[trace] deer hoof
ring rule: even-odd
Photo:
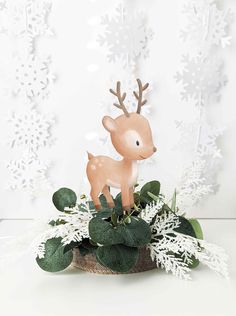
[[[95,206],[96,211],[97,210],[101,210],[101,208],[102,208],[100,204],[96,205]]]

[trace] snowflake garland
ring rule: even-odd
[[[35,110],[31,110],[31,111],[21,114],[12,113],[8,120],[12,127],[12,134],[9,142],[12,147],[20,146],[24,146],[28,151],[33,152],[37,152],[38,149],[42,147],[49,146],[53,143],[52,142],[50,130],[55,120],[48,115],[43,115],[39,113]]]
[[[47,147],[52,144],[51,129],[54,123],[52,116],[40,113],[34,109],[48,96],[50,87],[55,78],[50,69],[50,63],[51,61],[49,57],[39,57],[36,51],[35,43],[38,36],[53,35],[53,33],[47,22],[48,16],[51,11],[51,1],[43,0],[22,0],[16,1],[10,0],[0,1],[0,32],[14,38],[17,44],[18,51],[14,55],[13,61],[10,66],[12,83],[11,91],[13,96],[18,98],[28,109],[22,114],[18,114],[18,111],[11,114],[8,120],[12,128],[9,137],[9,143],[14,150],[17,147],[22,149],[22,157],[7,162],[7,167],[10,177],[9,188],[16,190],[24,190],[30,193],[31,197],[40,191],[51,187],[51,184],[47,178],[49,163],[42,161],[39,156],[39,150],[43,147]]]
[[[203,197],[215,192],[216,184],[216,173],[219,169],[220,165],[221,153],[218,143],[218,139],[222,134],[223,130],[209,124],[208,121],[206,108],[208,104],[215,104],[220,100],[222,89],[227,84],[227,78],[223,71],[223,62],[216,54],[212,56],[213,46],[224,47],[230,43],[229,28],[233,18],[231,10],[227,10],[219,9],[214,0],[189,0],[183,9],[188,21],[186,28],[181,35],[184,40],[190,40],[196,44],[196,55],[191,58],[188,54],[183,56],[182,60],[183,64],[183,70],[177,73],[175,78],[178,83],[181,83],[183,88],[181,94],[183,100],[188,102],[193,101],[198,112],[194,121],[190,123],[181,122],[177,122],[177,128],[180,132],[180,140],[178,147],[184,149],[185,157],[192,156],[191,162],[187,161],[187,167],[180,180],[179,189],[180,194],[178,197],[180,207],[189,207],[197,204]]]
[[[107,15],[103,16],[101,22],[105,29],[104,35],[100,35],[98,40],[101,45],[106,45],[109,52],[107,56],[109,62],[116,62],[117,60],[121,60],[124,68],[129,67],[133,67],[139,58],[144,58],[148,57],[149,52],[148,47],[148,42],[153,38],[153,33],[151,29],[147,28],[144,14],[140,12],[136,12],[132,14],[128,14],[127,10],[121,4],[116,8],[114,17],[110,17]]]

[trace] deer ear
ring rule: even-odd
[[[102,123],[104,127],[107,131],[111,133],[112,131],[113,133],[116,129],[116,124],[115,120],[108,116],[104,116],[102,120]]]

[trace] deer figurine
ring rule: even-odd
[[[147,100],[143,100],[143,92],[148,88],[149,84],[147,82],[143,87],[140,79],[137,79],[138,87],[138,92],[134,91],[134,95],[137,100],[137,112],[129,113],[124,103],[126,97],[126,93],[121,94],[121,85],[119,81],[117,83],[116,91],[110,89],[110,92],[117,97],[119,103],[114,103],[114,105],[125,113],[114,119],[108,116],[104,116],[102,121],[103,125],[110,134],[112,143],[117,152],[123,157],[123,160],[118,161],[106,156],[94,156],[88,152],[87,176],[91,186],[91,190],[90,194],[95,206],[97,210],[102,209],[99,198],[100,192],[104,195],[110,208],[114,208],[114,202],[110,192],[110,187],[120,188],[121,192],[121,199],[124,212],[133,207],[134,203],[133,191],[136,183],[138,175],[137,160],[142,160],[146,159],[156,152],[156,148],[153,143],[151,128],[148,121],[141,113],[141,108],[146,104]]]

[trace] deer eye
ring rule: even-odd
[[[136,142],[137,147],[138,146],[140,145],[140,144],[138,140]]]

